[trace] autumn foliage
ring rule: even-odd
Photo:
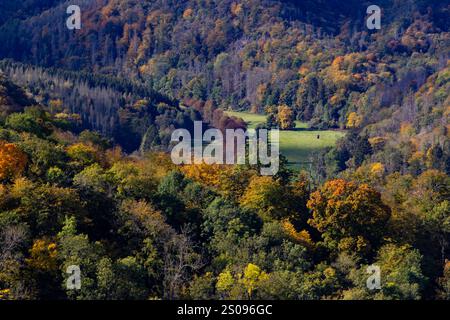
[[[217,299],[306,300],[370,299],[411,300],[450,299],[450,78],[448,6],[445,0],[382,1],[383,28],[369,32],[362,20],[367,5],[366,1],[287,1],[228,0],[216,1],[155,1],[113,0],[91,1],[82,11],[82,29],[69,33],[61,18],[60,0],[2,1],[0,61],[0,300],[192,300]],[[246,129],[257,121],[246,122],[229,111],[250,112],[266,116],[266,122],[255,125],[260,128],[292,130],[298,122],[310,141],[297,141],[290,132],[281,132],[279,172],[273,176],[260,176],[260,164],[232,165],[174,165],[169,154],[174,129],[185,129],[193,134],[195,121],[203,121],[203,129]],[[66,286],[69,266],[79,266],[82,272],[82,288],[72,291]],[[381,289],[369,290],[367,266],[381,267]],[[297,152],[306,162],[292,164],[287,159]],[[343,136],[333,145],[327,142],[338,129]]]
[[[16,145],[11,143],[7,143],[3,141],[0,141],[0,180],[8,179],[14,176],[18,176],[23,173],[24,170],[27,163],[27,157]]]
[[[349,182],[341,179],[327,181],[320,189],[313,193],[307,205],[312,211],[312,217],[308,223],[323,233],[323,240],[331,246],[343,250],[367,251],[378,244],[383,233],[387,221],[390,215],[390,210],[381,200],[381,194],[366,184],[359,185],[353,182]]]

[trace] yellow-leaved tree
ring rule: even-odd
[[[57,270],[57,248],[56,243],[50,241],[46,239],[38,239],[34,241],[32,248],[29,251],[30,257],[26,259],[27,264],[34,269],[45,271],[53,271]]]
[[[285,219],[282,223],[283,229],[286,234],[290,237],[290,239],[297,243],[301,244],[309,248],[311,248],[315,245],[308,231],[307,230],[297,231],[293,224],[287,219]]]
[[[295,128],[294,115],[294,114],[291,108],[286,105],[282,105],[278,107],[278,116],[279,126],[281,130],[287,130]]]
[[[260,269],[257,265],[250,263],[245,267],[244,272],[242,279],[241,277],[241,282],[244,286],[246,290],[249,299],[252,299],[254,291],[267,281],[269,280],[269,275],[265,272]]]
[[[285,202],[286,198],[286,190],[279,181],[272,179],[272,177],[264,176],[253,176],[247,188],[239,201],[241,207],[254,211],[263,219],[269,221],[273,219],[282,219],[289,215],[289,211],[286,208]]]
[[[360,126],[362,122],[362,117],[355,112],[351,112],[348,116],[347,121],[347,128],[356,128]]]
[[[254,299],[255,291],[265,286],[269,280],[269,274],[260,269],[260,267],[250,262],[244,269],[243,273],[239,272],[234,274],[227,268],[217,278],[216,288],[220,294],[221,293],[224,298],[235,299]]]

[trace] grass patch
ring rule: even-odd
[[[293,130],[286,130],[280,131],[280,152],[287,157],[291,168],[297,168],[304,167],[309,160],[309,156],[314,152],[329,147],[334,146],[338,140],[345,135],[345,131],[331,130],[309,130],[307,123],[296,121],[296,128]],[[245,112],[227,111],[228,115],[242,118],[247,124],[249,128],[254,128],[259,124],[265,122],[267,116]]]

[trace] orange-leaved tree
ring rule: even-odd
[[[26,154],[19,149],[16,145],[12,143],[8,143],[4,141],[0,141],[0,181],[3,180],[8,179],[15,176],[19,176],[24,170],[27,163],[27,158]]]
[[[232,167],[227,165],[213,164],[207,164],[203,162],[199,164],[191,164],[181,167],[181,171],[185,174],[185,176],[193,180],[201,183],[208,186],[219,187],[222,182],[222,176],[227,174],[232,171]]]
[[[309,220],[309,224],[321,232],[326,245],[332,249],[349,250],[365,253],[369,252],[371,248],[380,244],[381,237],[385,234],[385,227],[390,215],[390,209],[382,202],[380,193],[366,184],[357,185],[356,183],[346,181],[342,179],[337,179],[326,182],[317,192],[312,193],[307,205],[312,211],[313,217]]]

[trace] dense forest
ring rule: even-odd
[[[82,7],[82,29],[69,31],[65,26],[67,2],[61,0],[0,2],[3,15],[0,19],[0,62],[0,300],[22,299],[450,299],[450,34],[449,30],[450,4],[446,1],[411,0],[378,2],[383,11],[381,30],[366,29],[366,1],[172,0],[139,1],[133,0],[69,1]],[[225,114],[229,109],[267,115],[266,127],[294,129],[296,119],[308,123],[308,130],[331,129],[346,130],[346,135],[334,146],[315,155],[312,173],[289,167],[283,157],[277,176],[259,176],[259,165],[173,165],[169,154],[171,133],[178,128],[192,130],[194,121],[201,120],[214,128],[247,128],[244,120]],[[67,266],[82,266],[82,286],[79,291],[66,288]],[[368,265],[380,266],[382,289],[369,290],[366,285]]]
[[[78,130],[90,128],[112,138],[127,151],[131,152],[136,150],[143,151],[150,149],[151,147],[168,149],[171,132],[177,128],[193,128],[193,121],[202,118],[196,109],[181,109],[176,102],[144,86],[121,79],[107,76],[99,76],[88,73],[79,73],[54,69],[47,69],[19,64],[9,61],[0,61],[0,69],[13,80],[19,84],[25,85],[34,98],[49,107],[49,112],[60,118],[71,120],[78,119],[73,128]]]

